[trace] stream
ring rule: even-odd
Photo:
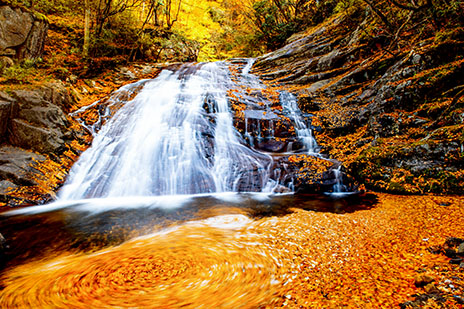
[[[331,162],[320,154],[308,120],[299,111],[295,96],[285,91],[278,93],[281,109],[272,108],[276,104],[261,95],[247,96],[243,89],[263,90],[265,86],[249,72],[254,61],[246,60],[241,63],[241,73],[232,76],[226,63],[190,64],[163,70],[157,78],[124,86],[99,107],[101,119],[86,128],[94,134],[93,144],[79,158],[53,203],[9,211],[0,217],[0,230],[7,240],[2,275],[1,307],[16,308],[160,307],[196,307],[199,303],[206,307],[253,307],[273,302],[282,292],[282,277],[286,275],[275,253],[262,244],[265,236],[252,231],[261,220],[277,218],[293,213],[296,209],[327,213],[343,214],[373,207],[376,197],[350,195],[342,181],[339,165],[332,169],[328,194],[293,195],[294,184],[286,163],[277,164],[275,159],[303,154]],[[246,105],[241,118],[231,108],[231,89],[239,93],[238,105]],[[262,149],[278,142],[277,134],[287,134],[290,141],[278,150]],[[93,104],[73,114],[76,118]],[[237,121],[242,123],[242,131],[237,129]]]

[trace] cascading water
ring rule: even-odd
[[[295,132],[305,147],[307,154],[323,159],[325,158],[319,153],[319,149],[317,142],[312,133],[311,126],[307,124],[298,106],[297,99],[293,94],[283,91],[280,95],[280,99],[284,111],[294,123]],[[343,182],[343,175],[341,171],[342,166],[341,163],[334,160],[324,159],[329,161],[335,162],[338,166],[332,169],[335,182],[331,193],[336,195],[341,194],[342,196],[347,193],[347,189]]]
[[[297,137],[301,141],[304,146],[306,154],[319,155],[319,149],[316,141],[312,133],[311,126],[307,124],[298,106],[297,99],[294,95],[287,91],[281,91],[279,99],[283,109],[284,115],[290,118],[293,123]],[[247,62],[243,69],[241,74],[245,80],[242,83],[247,87],[252,88],[263,89],[265,87],[255,75],[249,73],[256,59],[247,59]],[[249,140],[253,140],[248,131],[248,118],[255,118],[265,119],[269,121],[270,136],[273,136],[274,132],[273,127],[273,113],[267,109],[265,115],[255,115],[258,111],[245,111],[245,134]],[[262,138],[262,133],[260,127],[257,133],[258,137]],[[260,126],[259,121],[257,126]]]
[[[325,159],[323,155],[321,155],[319,146],[313,134],[311,125],[308,124],[299,107],[296,96],[287,91],[281,91],[280,93],[279,100],[283,109],[283,114],[292,121],[295,132],[298,139],[303,145],[303,150],[306,154],[317,157],[321,159],[331,161],[338,165],[337,167],[332,169],[335,182],[333,186],[332,193],[344,195],[348,191],[346,186],[343,183],[343,175],[341,169],[342,165],[334,160]],[[249,87],[263,88],[264,86],[257,77],[249,73],[255,61],[254,59],[249,59],[241,74],[246,78]],[[248,124],[246,116],[245,117],[246,128],[245,133],[249,140],[254,141],[248,131]],[[273,135],[272,123],[270,123],[271,133]],[[261,130],[258,130],[258,137],[261,136]],[[293,186],[290,182],[289,187]]]
[[[269,177],[272,160],[270,156],[257,152],[243,145],[239,134],[233,126],[233,118],[229,109],[226,90],[232,86],[226,65],[219,63],[188,65],[176,71],[164,70],[156,79],[146,82],[144,87],[133,100],[127,101],[101,129],[95,137],[92,145],[81,157],[71,170],[69,179],[58,195],[60,200],[71,200],[89,198],[189,194],[220,192],[233,192],[270,190]]]
[[[10,308],[75,307],[140,307],[147,308],[170,307],[275,307],[273,303],[287,298],[289,273],[293,271],[294,258],[287,261],[286,233],[280,233],[274,217],[267,219],[261,217],[287,213],[289,207],[327,210],[327,204],[338,212],[340,204],[308,199],[297,195],[239,194],[210,194],[224,192],[289,192],[301,165],[291,161],[295,154],[282,152],[287,142],[277,138],[296,140],[290,126],[296,126],[297,139],[305,139],[304,120],[293,96],[280,92],[284,113],[275,95],[268,100],[258,79],[249,73],[250,61],[238,78],[224,63],[186,65],[176,69],[165,69],[155,80],[145,80],[123,87],[108,100],[94,104],[75,113],[87,113],[89,122],[95,120],[95,111],[100,117],[96,123],[87,127],[94,135],[94,142],[73,167],[67,182],[59,193],[59,200],[49,204],[10,211],[8,220],[0,220],[0,227],[6,238],[14,240],[9,256],[19,259],[19,267],[14,263],[1,275],[4,283],[0,293],[0,307]],[[326,160],[316,153],[316,142],[306,144],[304,156]],[[256,139],[256,149],[247,145],[240,131]],[[340,179],[341,170],[332,168],[337,180],[334,190],[343,189]],[[279,141],[282,148],[263,149],[264,145]],[[302,226],[307,225],[307,218],[289,217],[303,220]],[[182,205],[182,211],[172,209]],[[91,214],[82,216],[82,210]],[[292,223],[282,227],[292,228]],[[252,218],[261,218],[257,223]]]
[[[347,192],[347,188],[346,187],[343,183],[342,178],[342,174],[341,169],[342,165],[339,165],[338,168],[334,169],[335,178],[336,182],[334,185],[333,192],[336,193],[343,193]]]
[[[308,154],[317,155],[319,151],[317,143],[312,133],[312,129],[306,122],[302,115],[301,110],[299,109],[296,97],[292,94],[286,91],[282,91],[280,95],[280,100],[284,111],[288,116],[294,123],[295,132],[305,147],[305,149]]]

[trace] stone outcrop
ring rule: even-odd
[[[0,5],[0,57],[6,57],[12,59],[35,59],[42,56],[43,50],[48,28],[48,22],[46,18],[28,11],[22,8],[5,5]],[[2,59],[2,63],[8,63],[8,59]]]
[[[15,147],[9,146],[2,146],[0,149],[0,202],[7,202],[8,198],[6,195],[9,191],[20,186],[28,186],[35,185],[34,174],[38,172],[32,167],[37,163],[45,161],[45,157],[41,155]]]
[[[67,137],[67,123],[66,116],[60,107],[72,100],[63,85],[59,83],[54,83],[35,90],[16,90],[11,93],[11,96],[4,93],[0,94],[0,113],[2,136],[3,141],[7,141],[11,145],[33,150],[42,153],[52,153],[57,151],[64,143]]]
[[[10,116],[12,112],[12,109],[13,101],[10,97],[5,94],[3,98],[1,92],[0,95],[0,143],[4,141],[7,135],[7,130]]]
[[[294,104],[296,98],[287,92],[277,89],[262,87],[254,76],[243,74],[232,73],[232,78],[241,88],[235,90],[230,94],[229,100],[235,113],[234,124],[249,147],[267,154],[273,158],[270,178],[280,185],[274,190],[277,192],[287,192],[293,190],[298,193],[307,194],[317,194],[335,192],[340,193],[357,192],[357,186],[353,180],[346,175],[344,167],[338,161],[319,154],[317,145],[311,146],[312,137],[309,129],[318,130],[311,122],[312,114],[303,114]],[[230,60],[231,72],[243,72],[248,60],[238,58]],[[206,111],[214,111],[214,105],[206,101],[204,107]]]
[[[69,124],[63,111],[67,105],[72,104],[73,100],[62,83],[58,82],[49,84],[33,90],[14,90],[8,94],[0,91],[0,141],[3,145],[0,149],[0,202],[6,202],[8,192],[21,186],[33,186],[37,184],[34,176],[38,171],[32,166],[45,160],[45,155],[60,156],[65,147],[65,143],[70,140],[72,134],[68,128]]]
[[[298,104],[303,112],[314,114],[313,122],[319,125],[322,133],[315,136],[322,147],[322,152],[346,164],[349,172],[371,189],[401,193],[443,192],[458,193],[464,189],[464,175],[460,172],[463,166],[464,96],[462,90],[464,82],[464,37],[461,31],[452,40],[438,41],[426,39],[412,47],[388,53],[389,43],[381,37],[362,38],[363,14],[353,20],[347,15],[340,15],[319,26],[289,38],[287,46],[258,58],[252,70],[269,84],[287,89],[298,96]]]

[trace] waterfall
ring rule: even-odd
[[[155,80],[144,81],[143,87],[133,99],[127,100],[112,98],[121,106],[101,128],[95,137],[91,147],[83,153],[71,170],[68,180],[59,193],[58,199],[71,200],[89,198],[167,195],[226,192],[246,192],[270,190],[270,171],[272,164],[272,158],[247,147],[233,124],[233,117],[228,106],[227,89],[233,86],[225,63],[209,63],[207,64],[186,65],[177,70],[164,69]],[[125,87],[127,91],[132,87],[140,87],[139,82]]]
[[[289,117],[293,123],[297,137],[305,147],[305,151],[309,154],[315,155],[319,155],[319,148],[315,139],[312,133],[312,129],[303,116],[301,111],[298,106],[297,99],[293,94],[287,91],[280,91],[280,100],[285,116]],[[264,89],[265,87],[255,75],[249,73],[256,59],[247,59],[241,74],[244,79],[243,84],[250,88]],[[256,111],[246,111],[245,116],[246,126],[245,130],[247,135],[250,135],[248,131],[248,115],[256,114]],[[273,135],[273,127],[272,119],[268,115],[270,130],[270,134]],[[262,138],[261,133],[260,123],[258,122],[257,138]],[[269,115],[274,114],[268,110],[265,111]],[[265,118],[263,117],[255,117],[258,118]]]
[[[249,58],[251,59],[247,59],[247,63],[246,64],[243,68],[242,71],[242,75],[245,76],[250,76],[250,73],[249,73],[252,67],[255,62],[255,59],[253,58]]]
[[[283,91],[280,94],[280,99],[283,109],[286,114],[293,122],[296,135],[303,144],[307,154],[318,157],[321,159],[333,162],[335,161],[328,159],[319,153],[319,148],[312,132],[311,126],[307,124],[298,106],[296,97],[289,92]],[[333,168],[334,181],[332,192],[326,193],[335,196],[344,196],[348,194],[348,188],[344,185],[343,180],[342,165],[339,163],[338,167]]]
[[[314,155],[318,155],[319,151],[317,143],[312,133],[311,126],[307,124],[298,106],[297,99],[294,95],[286,91],[282,91],[280,94],[280,100],[284,111],[289,118],[293,121],[296,135],[301,141],[305,147],[306,153]]]

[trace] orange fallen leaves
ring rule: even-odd
[[[9,271],[3,278],[5,289],[0,292],[0,307],[27,307],[86,308],[90,306],[104,307],[191,308],[203,305],[207,307],[278,307],[331,308],[344,306],[363,308],[392,308],[409,299],[411,295],[425,292],[414,285],[414,279],[423,269],[434,279],[438,289],[446,293],[445,279],[457,278],[455,286],[463,292],[464,275],[441,255],[433,255],[426,249],[432,245],[442,244],[447,236],[463,237],[464,216],[463,197],[422,196],[418,197],[379,195],[379,204],[372,209],[342,214],[314,212],[295,209],[292,214],[282,217],[267,217],[247,224],[235,230],[223,230],[201,225],[186,225],[171,231],[135,239],[118,246],[90,254],[70,255],[45,261],[32,262]],[[451,298],[446,305],[452,308],[460,308]],[[438,205],[446,201],[450,205],[445,207]]]

